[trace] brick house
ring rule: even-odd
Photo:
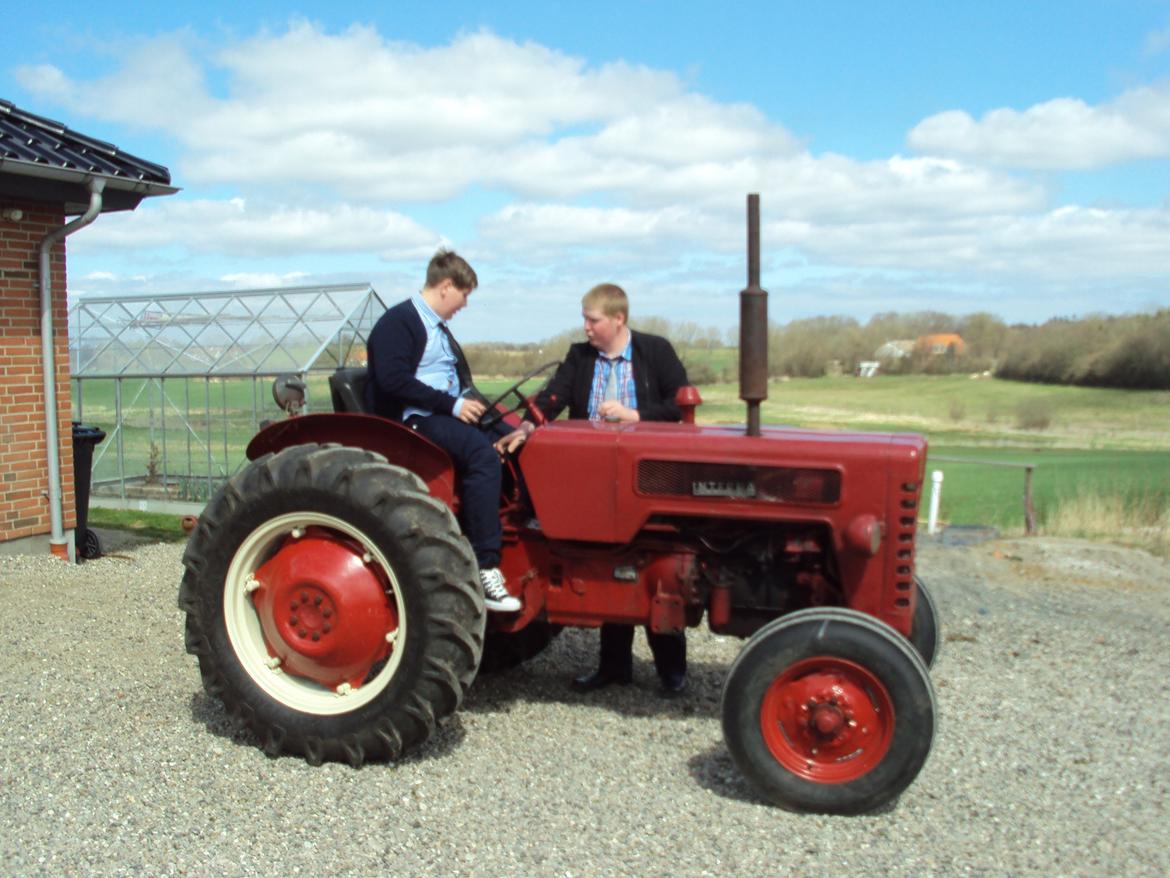
[[[74,132],[59,123],[26,112],[0,98],[0,376],[0,553],[49,550],[61,557],[74,557],[75,510],[67,326],[67,283],[65,238],[109,212],[135,209],[144,197],[174,194],[168,169],[127,154],[114,146]]]

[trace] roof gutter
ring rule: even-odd
[[[148,181],[90,171],[76,170],[9,158],[0,156],[0,171],[15,175],[89,186],[93,182],[102,181],[108,188],[151,196],[175,194],[180,188]]]
[[[101,212],[103,202],[102,193],[107,183],[104,177],[92,176],[85,182],[90,194],[90,204],[84,214],[45,236],[39,246],[39,277],[41,316],[42,366],[44,386],[44,408],[48,471],[50,518],[50,547],[53,554],[73,560],[74,551],[65,538],[63,523],[60,458],[59,451],[56,370],[52,313],[51,261],[52,248],[74,232],[92,223]]]

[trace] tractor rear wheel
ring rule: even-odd
[[[849,814],[872,810],[897,796],[914,780],[929,754],[935,726],[935,697],[924,661],[904,637],[877,619],[849,609],[819,608],[797,612],[769,623],[751,638],[731,668],[723,690],[722,713],[724,736],[735,763],[761,794],[774,803],[793,810]]]
[[[188,543],[179,604],[187,614],[187,651],[197,655],[205,690],[223,701],[230,714],[257,735],[268,755],[301,754],[312,764],[345,760],[356,766],[369,759],[394,758],[430,737],[439,722],[457,709],[476,672],[482,650],[485,613],[475,560],[449,509],[429,495],[420,479],[368,451],[337,446],[302,445],[259,458],[231,479],[206,507]]]

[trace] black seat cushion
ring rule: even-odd
[[[329,381],[334,411],[350,413],[366,413],[365,396],[365,390],[368,379],[368,369],[363,367],[337,369],[330,377]]]

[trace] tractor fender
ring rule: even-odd
[[[351,413],[322,413],[296,416],[271,423],[254,436],[247,447],[246,454],[250,461],[294,445],[338,443],[345,446],[365,449],[380,454],[392,464],[408,470],[419,476],[426,484],[430,494],[456,511],[455,472],[451,458],[442,448],[400,422],[371,415]]]

